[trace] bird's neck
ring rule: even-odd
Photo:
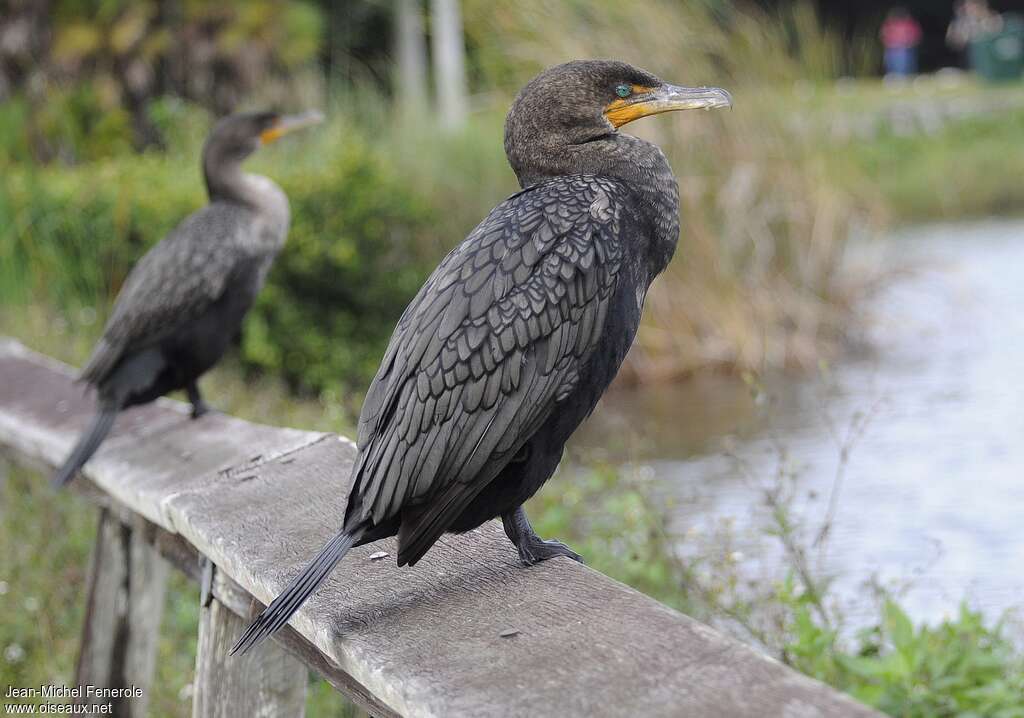
[[[253,204],[258,202],[259,196],[254,196],[251,177],[241,170],[241,162],[224,160],[214,156],[205,156],[203,166],[204,176],[209,196],[211,201],[230,201],[243,204]]]
[[[242,171],[240,163],[218,164],[206,162],[204,166],[204,174],[210,201],[224,201],[242,205],[276,224],[288,224],[288,206],[287,199],[282,190],[268,178]]]
[[[523,189],[553,177],[580,174],[589,174],[614,178],[623,182],[634,195],[636,218],[646,230],[650,241],[650,257],[651,279],[666,267],[676,248],[679,232],[679,198],[677,181],[664,155],[658,146],[634,136],[615,132],[590,141],[531,153],[529,165],[517,167],[517,162],[512,162]]]

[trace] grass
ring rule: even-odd
[[[80,628],[84,609],[83,592],[89,564],[88,558],[95,531],[95,510],[84,511],[67,498],[57,499],[41,480],[29,480],[29,474],[0,464],[0,488],[2,495],[0,506],[0,532],[5,550],[0,553],[0,609],[5,617],[0,623],[0,683],[21,686],[36,686],[53,682],[66,683],[73,674]]]
[[[0,461],[0,543],[15,550],[5,550],[0,557],[0,608],[8,618],[0,623],[0,684],[20,686],[71,685],[85,606],[85,590],[91,550],[96,528],[96,510],[91,504],[69,492],[56,494],[44,479],[33,472],[10,466]],[[191,714],[191,687],[198,627],[198,587],[177,571],[170,572],[154,677],[147,695],[150,715],[185,718]],[[306,705],[310,716],[337,715],[358,715],[355,709],[322,680],[312,678]]]
[[[1024,104],[950,122],[931,133],[897,134],[890,128],[882,129],[872,141],[851,144],[847,150],[862,173],[876,181],[876,189],[886,200],[887,210],[896,221],[907,222],[1020,213],[1024,208],[1024,185],[1015,179],[1024,173],[1024,156],[1007,150],[1024,142]]]

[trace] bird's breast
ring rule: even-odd
[[[275,251],[283,245],[290,225],[290,210],[287,197],[282,189],[270,179],[259,175],[246,175],[247,193],[250,197],[250,204],[256,212],[257,237],[267,250]]]

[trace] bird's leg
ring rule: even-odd
[[[200,394],[197,382],[194,380],[187,384],[186,389],[188,398],[192,405],[191,418],[197,419],[208,412],[210,409]]]
[[[506,535],[516,547],[522,562],[528,566],[557,556],[565,556],[583,564],[582,558],[563,543],[555,540],[543,540],[534,531],[525,512],[521,505],[512,511],[504,513],[501,516]]]

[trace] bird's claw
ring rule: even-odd
[[[525,543],[517,547],[520,558],[524,565],[529,566],[559,556],[564,556],[582,564],[584,562],[581,556],[575,552],[562,542],[555,540],[539,540],[535,542]]]
[[[193,404],[190,416],[193,420],[197,419],[211,411],[211,408],[207,405],[205,401],[201,401]]]

